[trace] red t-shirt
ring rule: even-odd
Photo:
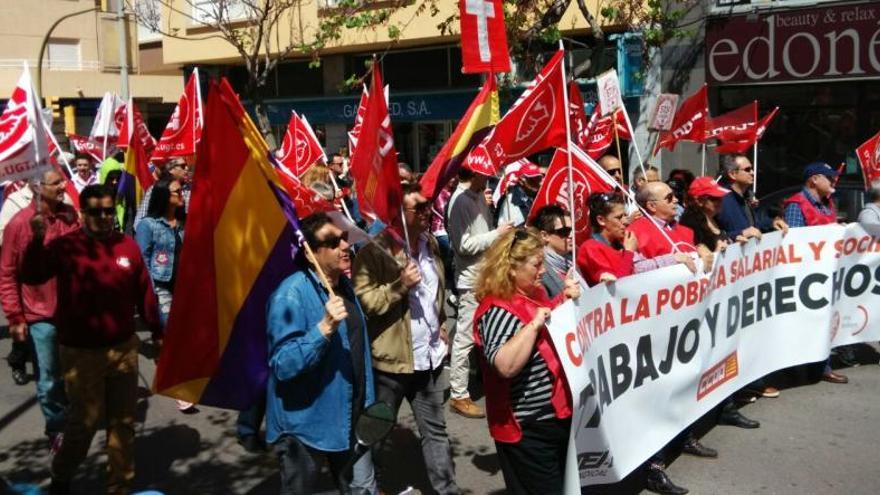
[[[23,278],[37,281],[56,277],[58,301],[55,319],[60,343],[70,347],[91,348],[114,346],[125,341],[135,332],[134,316],[136,309],[155,335],[162,330],[158,315],[158,303],[138,245],[132,238],[115,232],[105,239],[99,239],[89,236],[82,229],[56,239],[43,246],[31,242],[27,248],[23,269]]]
[[[622,249],[618,250],[605,243],[595,239],[587,239],[578,249],[576,261],[582,275],[590,287],[598,284],[602,273],[609,273],[619,279],[631,275],[634,269],[633,252]]]
[[[673,253],[672,246],[658,229],[664,229],[669,238],[675,243],[679,251],[684,253],[696,251],[693,231],[689,228],[677,223],[670,228],[660,221],[647,217],[640,217],[626,228],[637,236],[638,244],[638,253],[648,259]]]

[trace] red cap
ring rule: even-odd
[[[517,174],[521,177],[528,178],[539,177],[543,175],[539,167],[532,163],[527,163],[521,167]]]
[[[703,196],[707,196],[719,198],[723,197],[728,194],[730,190],[719,186],[715,180],[707,176],[704,176],[695,178],[688,189],[688,195],[693,198],[697,198]]]

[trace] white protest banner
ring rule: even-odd
[[[648,129],[667,131],[671,129],[680,95],[674,94],[661,94],[657,96],[656,104],[648,125]]]
[[[597,93],[600,109],[601,107],[603,116],[612,114],[618,109],[623,107],[619,82],[616,70],[612,69],[601,74],[596,77]]]
[[[692,275],[683,265],[673,266],[584,290],[577,306],[571,301],[553,311],[548,327],[572,389],[575,409],[572,424],[577,459],[570,455],[567,475],[577,469],[581,486],[620,481],[689,425],[740,388],[773,371],[796,365],[826,360],[832,347],[880,339],[880,237],[872,237],[857,224],[792,229],[785,237],[775,232],[741,247],[735,244],[717,257],[712,274]]]

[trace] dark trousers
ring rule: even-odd
[[[348,494],[348,483],[351,479],[351,466],[349,462],[351,455],[351,451],[335,452],[326,452],[313,449],[306,446],[295,437],[284,435],[273,445],[273,449],[278,459],[280,470],[282,495],[304,495],[311,494],[316,490],[321,466],[318,461],[322,458],[326,458],[332,475],[340,494]],[[339,481],[341,477],[346,481],[340,486]]]
[[[439,495],[456,494],[460,491],[456,484],[454,464],[446,426],[444,406],[446,393],[449,387],[448,375],[442,366],[432,371],[417,371],[411,374],[387,373],[374,369],[374,376],[377,401],[387,402],[393,409],[396,416],[404,397],[410,404],[417,423],[421,440],[421,446],[427,472],[432,487]]]
[[[570,419],[554,419],[521,424],[522,437],[518,443],[495,442],[499,460],[508,494],[515,495],[524,494],[554,495],[563,493],[566,457],[571,423]]]
[[[237,419],[236,426],[236,433],[239,438],[244,438],[248,436],[255,436],[259,434],[266,412],[266,392],[264,391],[251,408],[240,412]]]

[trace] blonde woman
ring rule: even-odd
[[[544,242],[536,229],[514,229],[502,235],[485,253],[476,283],[476,298],[480,303],[474,316],[474,340],[483,370],[489,430],[495,442],[508,494],[562,494],[565,459],[572,411],[571,394],[559,359],[554,349],[545,324],[552,308],[567,298],[576,298],[581,293],[577,283],[573,278],[566,278],[564,291],[551,302],[541,282],[544,271]]]

